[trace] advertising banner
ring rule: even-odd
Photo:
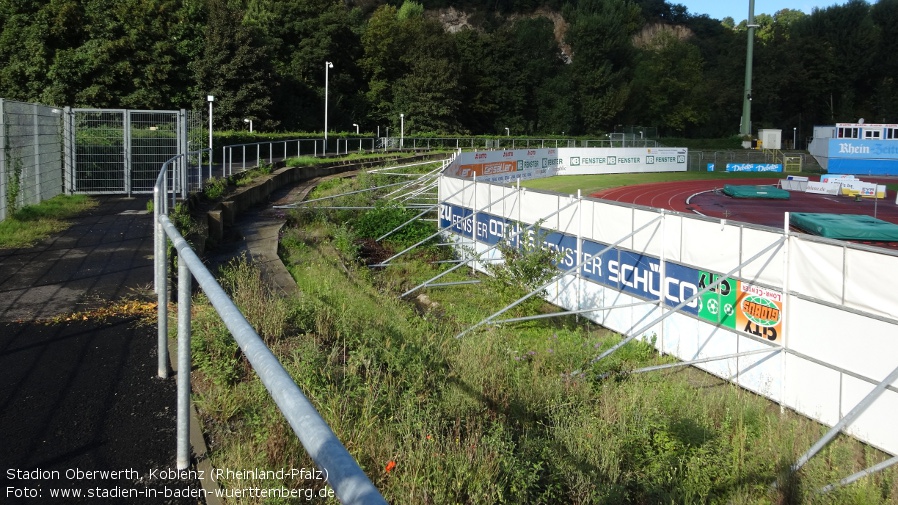
[[[471,178],[476,175],[478,180],[486,182],[510,182],[514,180],[554,176],[561,163],[557,148],[543,149],[503,150],[474,152],[463,152],[457,158],[455,163],[447,168],[446,174],[452,176]]]
[[[898,142],[891,141],[856,139],[831,139],[828,145],[828,158],[857,159],[890,159],[894,160],[898,159]]]
[[[572,175],[614,173],[686,171],[688,150],[684,148],[551,148],[549,149],[528,149],[464,152],[459,155],[454,163],[446,171],[446,175],[470,178],[475,176],[485,182],[508,182],[518,179],[546,177],[557,175]]]
[[[764,164],[742,163],[728,163],[726,166],[726,172],[782,172],[783,168],[782,164]]]
[[[589,174],[650,172],[687,171],[687,148],[563,148],[558,150],[565,166],[560,173],[564,175],[576,175]]]
[[[840,182],[820,182],[808,181],[805,191],[809,193],[833,195],[838,195],[841,187]]]
[[[736,312],[735,329],[771,341],[782,343],[782,328],[783,296],[781,292],[739,281],[738,286],[738,300],[736,306]]]
[[[841,183],[846,180],[855,180],[855,175],[841,175],[825,174],[820,176],[820,182],[825,183],[831,182],[834,183]]]
[[[873,183],[868,183],[856,179],[852,180],[846,180],[842,181],[842,188],[849,190],[850,192],[859,194],[863,197],[874,198],[885,198],[886,187],[884,186]]]
[[[781,342],[782,335],[781,322],[782,296],[780,292],[729,278],[723,279],[720,284],[698,297],[691,299],[704,288],[721,279],[721,275],[666,261],[662,267],[660,259],[636,252],[617,248],[583,238],[579,259],[576,237],[555,231],[530,229],[520,233],[526,226],[511,220],[483,212],[473,213],[471,209],[446,203],[440,205],[439,218],[440,227],[467,238],[474,238],[479,242],[494,245],[501,240],[509,240],[512,246],[519,247],[524,243],[555,251],[557,255],[557,267],[564,272],[578,266],[579,273],[585,279],[649,301],[663,300],[667,307],[672,308],[684,303],[681,311],[708,322],[769,340]]]

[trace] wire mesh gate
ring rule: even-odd
[[[65,129],[66,151],[66,189],[68,193],[105,194],[119,194],[152,193],[160,165],[175,156],[186,153],[191,147],[190,137],[201,129],[201,125],[193,125],[196,121],[188,120],[198,117],[183,110],[142,111],[118,109],[66,109]],[[170,187],[177,191],[187,185],[187,167],[181,162],[173,173]],[[194,142],[199,149],[201,144]]]

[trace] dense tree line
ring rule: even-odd
[[[486,8],[479,2],[357,0],[0,0],[0,97],[57,105],[145,109],[204,108],[206,94],[216,95],[216,123],[219,128],[241,128],[243,118],[253,118],[257,129],[320,131],[323,125],[326,60],[334,63],[328,74],[330,128],[347,132],[355,122],[365,131],[399,127],[399,115],[404,113],[406,132],[426,134],[497,134],[508,128],[514,135],[600,135],[624,125],[653,126],[666,136],[725,137],[738,132],[742,107],[747,23],[692,14],[683,6],[660,0],[497,0]],[[753,128],[798,128],[806,136],[813,125],[858,120],[898,122],[898,0],[852,0],[807,14],[793,10],[757,15],[752,111]],[[452,10],[464,26],[458,29],[437,15]]]

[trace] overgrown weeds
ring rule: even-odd
[[[621,340],[619,336],[571,316],[489,326],[458,339],[454,336],[499,309],[506,295],[493,281],[430,289],[403,300],[396,296],[445,270],[429,252],[412,251],[387,269],[369,270],[353,257],[359,251],[349,246],[362,234],[352,223],[365,223],[365,217],[334,221],[343,211],[322,209],[294,217],[281,242],[282,256],[302,294],[283,308],[275,308],[245,264],[223,277],[236,298],[259,305],[255,318],[273,318],[286,322],[269,343],[295,380],[388,501],[396,503],[895,503],[898,499],[898,475],[893,468],[824,496],[813,491],[885,458],[880,452],[842,436],[796,474],[783,474],[784,466],[813,444],[826,429],[804,417],[781,413],[775,404],[723,380],[694,369],[634,374],[634,368],[671,361],[655,352],[650,336],[627,344],[610,359],[591,365],[590,359]],[[196,393],[212,446],[213,465],[224,468],[309,468],[312,464],[255,376],[218,328],[208,324],[202,303],[195,318],[194,348],[205,346]],[[297,476],[280,481],[223,481],[224,486],[320,488],[323,482]],[[507,318],[557,310],[542,302],[508,311]],[[440,279],[445,282],[478,280],[481,276],[464,267]],[[342,191],[352,185],[346,180],[325,190]],[[247,277],[246,283],[232,282],[231,277]],[[384,247],[403,247],[403,240]]]

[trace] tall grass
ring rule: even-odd
[[[588,360],[621,339],[603,328],[569,317],[487,327],[457,340],[455,334],[481,320],[521,293],[507,293],[490,282],[432,289],[403,300],[396,295],[435,275],[442,267],[434,263],[434,249],[411,255],[397,265],[374,271],[363,267],[358,250],[345,247],[358,233],[349,221],[329,221],[340,212],[308,210],[295,215],[281,242],[282,256],[299,287],[300,296],[286,301],[265,292],[251,263],[237,263],[223,277],[255,327],[278,323],[264,334],[275,353],[388,501],[395,503],[634,503],[865,503],[898,503],[898,474],[893,468],[823,496],[815,490],[885,458],[881,453],[850,438],[841,436],[796,474],[783,471],[827,430],[802,416],[781,413],[776,404],[690,367],[645,374],[627,373],[637,367],[665,362],[648,342],[631,341],[610,359],[589,367]],[[213,312],[200,302],[194,320],[194,348],[198,361],[196,397],[211,445],[213,466],[224,468],[311,468],[311,462],[234,345],[229,344]],[[223,481],[224,486],[322,488],[324,482],[298,477],[277,481]],[[556,310],[545,303],[510,310],[507,317]],[[465,280],[476,278],[468,269],[460,269],[441,280]]]

